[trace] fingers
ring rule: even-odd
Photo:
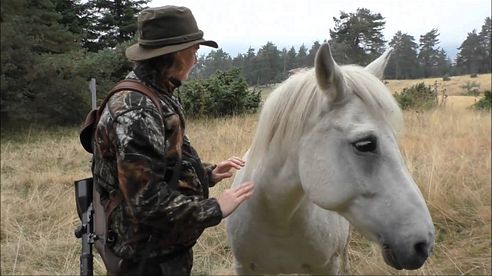
[[[244,167],[245,163],[243,160],[237,157],[232,157],[222,162],[221,164],[224,168],[226,165],[230,170],[230,168],[234,168],[238,170],[242,167]]]
[[[240,158],[233,156],[226,160],[221,162],[217,166],[212,172],[212,180],[215,184],[225,178],[230,178],[233,174],[229,171],[232,169],[240,170],[245,165],[245,161]]]
[[[231,157],[227,160],[237,164],[241,166],[244,166],[245,165],[245,161],[238,157],[233,156]]]
[[[229,178],[232,177],[233,173],[231,172],[227,172],[223,173],[217,173],[215,174],[215,178],[221,180],[225,178]]]
[[[252,191],[254,187],[254,183],[252,181],[248,181],[243,183],[239,186],[234,189],[233,193],[234,195],[238,197],[248,193],[252,192]]]
[[[249,181],[243,183],[238,187],[233,188],[225,190],[222,195],[217,198],[223,217],[227,217],[229,215],[243,202],[252,196],[254,186],[253,182]]]

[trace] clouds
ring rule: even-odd
[[[245,52],[251,46],[256,49],[270,41],[280,48],[294,46],[298,47],[303,43],[309,47],[315,40],[322,41],[329,38],[329,30],[334,28],[333,17],[338,17],[341,11],[352,12],[361,7],[368,8],[374,13],[380,13],[386,20],[384,33],[385,39],[389,41],[398,30],[413,36],[418,43],[419,37],[434,28],[439,28],[441,45],[453,45],[456,49],[466,37],[468,33],[475,29],[479,30],[485,19],[491,12],[491,5],[490,0],[449,0],[445,1],[427,0],[415,0],[411,1],[395,0],[341,0],[337,1],[329,0],[217,0],[209,1],[197,0],[179,0],[175,4],[189,7],[195,15],[199,26],[205,33],[205,37],[216,40],[224,50],[232,55]],[[165,5],[173,2],[162,0],[154,0],[150,3],[151,7]]]

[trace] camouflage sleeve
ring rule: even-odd
[[[212,171],[218,166],[214,164],[204,163],[202,163],[205,171],[207,175],[207,178],[209,182],[209,187],[214,187],[217,182],[212,181]]]
[[[119,112],[115,118],[113,126],[117,151],[117,167],[119,183],[119,187],[127,203],[127,212],[133,221],[150,225],[157,228],[169,227],[169,223],[183,224],[203,228],[216,225],[223,219],[218,203],[215,198],[201,200],[194,196],[185,196],[169,186],[165,179],[166,164],[165,159],[166,144],[164,127],[161,120],[161,116],[149,99],[134,99],[130,101],[126,98],[124,112]],[[146,97],[134,91],[129,97]]]

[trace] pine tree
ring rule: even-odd
[[[296,56],[297,56],[295,48],[294,49],[293,45],[287,53],[287,57],[286,63],[287,71],[293,69],[297,67],[296,60]]]
[[[491,71],[491,55],[492,47],[491,43],[492,35],[492,26],[491,17],[487,17],[485,20],[484,24],[481,28],[481,30],[478,36],[479,36],[479,40],[480,46],[482,50],[482,54],[480,66],[479,71],[481,73],[490,73]]]
[[[220,48],[217,50],[212,50],[207,56],[204,61],[203,66],[203,77],[208,77],[215,73],[217,70],[225,71],[229,70],[232,66],[232,60],[229,54],[225,52]]]
[[[393,49],[390,59],[386,68],[385,75],[387,78],[394,79],[409,79],[416,78],[417,76],[418,65],[417,60],[417,50],[418,46],[415,41],[414,37],[400,31],[398,31],[391,40],[389,44]]]
[[[259,82],[259,69],[257,65],[257,57],[255,52],[255,48],[249,47],[247,52],[244,56],[244,63],[243,70],[246,81],[251,85],[260,83]]]
[[[280,56],[280,52],[277,47],[271,42],[267,42],[267,44],[261,47],[258,51],[257,57],[258,75],[258,79],[260,84],[268,84],[274,82],[280,81],[281,77],[282,67],[283,64]]]
[[[48,0],[31,1],[23,0],[6,0],[2,2],[1,17],[1,69],[1,105],[2,121],[15,120],[35,120],[56,119],[60,121],[69,121],[79,114],[80,108],[75,107],[82,102],[80,90],[77,88],[81,80],[78,76],[73,74],[81,53],[77,50],[76,36],[69,32],[67,27],[59,23],[63,17],[56,9],[56,1]]]
[[[356,63],[364,66],[384,52],[385,41],[382,31],[385,25],[384,17],[379,13],[373,13],[368,9],[364,8],[360,8],[354,13],[348,13],[341,11],[339,18],[333,18],[335,25],[334,29],[330,31],[331,40],[334,45],[333,50],[335,58],[341,57],[341,63]]]
[[[68,31],[76,36],[79,42],[84,39],[86,34],[85,32],[89,25],[89,19],[86,13],[87,3],[82,3],[81,0],[54,0],[55,10],[60,16],[58,22],[66,27]]]
[[[303,43],[300,47],[296,57],[297,62],[297,67],[301,68],[307,66],[307,49]]]
[[[308,54],[306,58],[306,66],[309,67],[313,67],[314,65],[314,60],[317,52],[321,45],[320,45],[319,41],[315,41],[311,47]]]
[[[132,39],[135,35],[137,28],[137,15],[146,5],[151,0],[89,0],[86,4],[86,19],[89,23],[87,30],[87,36],[84,42],[84,47],[91,51],[96,52],[102,49],[115,47],[118,44]]]
[[[481,47],[480,43],[480,39],[478,35],[474,29],[471,33],[468,33],[467,37],[459,47],[459,52],[456,59],[456,66],[461,73],[469,73],[474,74],[478,73],[481,65],[481,59],[484,55],[483,49]]]
[[[418,59],[422,77],[427,78],[435,75],[436,71],[436,66],[437,66],[436,62],[439,52],[437,46],[439,43],[438,35],[439,37],[438,29],[434,29],[425,34],[420,36],[420,39]]]

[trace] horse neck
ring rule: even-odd
[[[261,212],[254,212],[262,215],[269,223],[275,225],[280,229],[290,223],[302,208],[304,201],[304,196],[299,179],[297,159],[295,152],[280,149],[280,147],[270,147],[268,152],[264,155],[263,159],[259,161],[253,170],[251,178],[255,183],[255,196],[248,200],[251,207]]]

